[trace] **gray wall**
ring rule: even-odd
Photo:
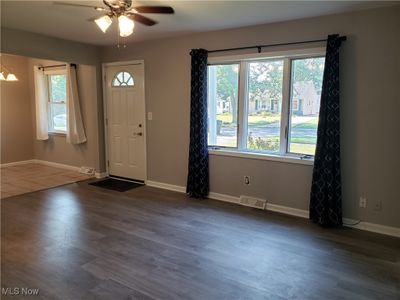
[[[1,164],[13,162],[33,159],[34,156],[32,134],[33,136],[32,123],[32,113],[30,97],[28,69],[28,59],[23,57],[10,55],[1,55],[1,64],[6,66],[12,72],[16,75],[19,80],[15,82],[10,82],[0,81],[1,99],[0,98],[1,116]]]
[[[398,151],[400,145],[398,116],[400,109],[400,102],[397,90],[399,64],[400,8],[396,6],[387,8],[227,30],[194,34],[186,36],[137,43],[119,51],[113,47],[99,48],[78,43],[51,38],[31,33],[1,28],[2,38],[1,52],[26,56],[96,66],[97,109],[89,120],[97,130],[97,146],[87,152],[98,160],[98,168],[104,171],[104,145],[102,119],[101,62],[145,59],[147,111],[153,111],[153,121],[147,121],[148,138],[148,178],[153,180],[182,186],[186,184],[189,128],[190,66],[189,50],[193,48],[212,49],[322,38],[331,32],[349,36],[343,46],[341,58],[342,120],[342,155],[344,216],[385,225],[400,227],[400,197],[398,193],[400,163]],[[236,196],[243,194],[267,199],[271,203],[307,210],[312,166],[210,155],[211,191]],[[368,209],[358,209],[358,199],[362,195],[368,198]],[[252,177],[251,186],[245,186],[242,182],[244,174]],[[382,211],[374,211],[373,204],[380,199],[383,203]]]
[[[184,186],[186,182],[189,132],[190,61],[189,52],[191,48],[202,48],[211,49],[323,38],[332,32],[348,36],[341,53],[341,77],[343,200],[345,217],[381,224],[400,227],[400,197],[398,193],[400,162],[398,153],[400,145],[398,116],[400,111],[400,102],[398,90],[400,41],[400,6],[388,8],[314,18],[228,30],[195,34],[188,36],[143,42],[130,45],[124,50],[117,50],[113,47],[103,48],[101,60],[106,62],[137,59],[145,59],[146,99],[147,111],[153,111],[153,121],[148,121],[148,176],[150,180]],[[211,155],[210,160],[211,191],[236,196],[243,194],[265,198],[272,203],[306,210],[308,206],[312,166],[249,159],[217,156]],[[361,194],[368,199],[368,209],[358,209],[358,201]],[[252,181],[250,186],[243,186],[243,175],[251,175]],[[374,211],[373,203],[382,200],[383,211]]]
[[[99,161],[100,163],[98,141],[97,102],[96,75],[96,66],[79,64],[77,67],[77,74],[78,88],[80,99],[80,104],[87,142],[79,145],[73,145],[66,142],[66,136],[58,134],[50,134],[47,141],[36,140],[34,132],[33,137],[34,157],[38,159],[65,164],[73,166],[84,166],[93,167],[99,170],[100,168]],[[30,98],[33,112],[32,117],[33,122],[32,126],[36,131],[35,100],[35,95],[33,69],[34,65],[53,65],[62,64],[63,62],[38,59],[29,59],[29,76]]]
[[[5,53],[35,58],[41,60],[48,60],[64,62],[76,63],[80,65],[78,69],[78,80],[81,80],[80,89],[85,125],[88,135],[88,143],[78,146],[73,146],[65,143],[65,137],[53,136],[48,142],[43,142],[35,141],[34,146],[35,158],[61,163],[78,166],[84,165],[94,167],[99,171],[105,171],[104,152],[104,140],[102,98],[101,66],[99,49],[97,47],[80,43],[58,39],[37,34],[5,28],[1,28],[1,53]],[[31,94],[31,98],[34,95],[32,82],[30,80]],[[32,63],[28,68],[31,77],[32,79]]]

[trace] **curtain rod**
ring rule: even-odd
[[[313,40],[301,41],[285,43],[280,43],[264,45],[259,45],[242,47],[230,48],[212,50],[208,50],[208,53],[212,53],[229,51],[233,51],[249,49],[258,49],[258,53],[261,53],[262,48],[264,48],[278,46],[292,45],[299,44],[314,43],[321,42],[325,42],[328,40],[326,39],[320,39],[318,40]],[[343,36],[339,37],[341,41],[345,41],[347,38],[346,36]]]
[[[43,69],[43,70],[47,68],[51,68],[60,67],[66,66],[68,64],[61,64],[59,65],[42,66],[39,66],[38,69]],[[69,64],[72,66],[70,67],[75,67],[75,69],[77,65],[73,63]]]

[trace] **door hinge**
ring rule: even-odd
[[[108,126],[108,118],[106,118],[105,121],[106,126]]]
[[[110,165],[109,160],[107,160],[107,165],[109,168]]]

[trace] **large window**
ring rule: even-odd
[[[48,93],[49,97],[48,106],[48,116],[49,132],[55,132],[66,133],[67,129],[67,112],[66,103],[67,99],[66,80],[66,74],[47,74],[48,82]]]
[[[210,59],[208,70],[208,143],[211,148],[224,148],[241,151],[287,156],[300,156],[305,157],[314,155],[315,150],[324,64],[323,49],[314,49],[306,52],[302,51],[267,57],[227,58],[222,58],[220,63],[215,57]]]

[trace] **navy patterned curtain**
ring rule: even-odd
[[[322,88],[316,149],[313,172],[310,205],[310,219],[315,222],[323,226],[342,226],[342,208],[340,154],[340,120],[339,97],[339,51],[341,43],[343,39],[337,35],[328,35]]]
[[[188,169],[187,188],[186,192],[192,197],[199,198],[203,198],[207,196],[209,191],[209,163],[207,139],[207,62],[208,54],[207,50],[201,49],[194,49],[190,52],[191,58],[191,101],[190,124],[189,162]]]

